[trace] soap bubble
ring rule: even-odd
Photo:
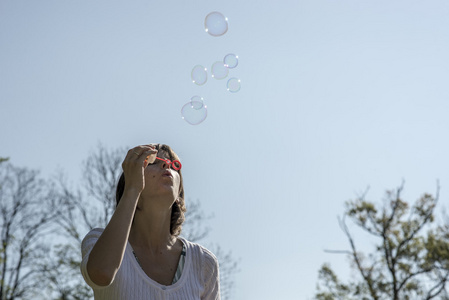
[[[182,119],[183,119],[188,123],[192,125],[197,125],[204,121],[206,119],[207,115],[207,107],[203,102],[203,98],[199,97],[200,96],[193,96],[190,101],[183,106],[181,110]],[[199,101],[197,97],[201,98],[200,99]]]
[[[225,65],[222,61],[217,61],[212,65],[211,70],[212,77],[216,79],[223,79],[227,77],[229,72],[228,68]]]
[[[198,110],[202,108],[204,104],[204,101],[203,97],[199,96],[193,96],[190,101],[192,108]]]
[[[233,77],[234,78],[230,78],[227,83],[227,90],[234,93],[239,91],[241,87],[240,80],[240,79]]]
[[[197,65],[192,69],[191,74],[192,82],[198,85],[202,85],[206,83],[207,79],[207,69],[200,65]]]
[[[220,36],[226,33],[228,29],[228,22],[227,24],[228,19],[222,14],[219,12],[211,12],[206,16],[205,21],[205,31],[211,35],[214,36]]]
[[[227,54],[224,58],[223,60],[224,64],[227,68],[235,68],[238,64],[238,56],[234,54]]]

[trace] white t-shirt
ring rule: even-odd
[[[96,242],[103,232],[103,229],[97,228],[90,231],[82,241],[82,253],[81,272],[87,284],[93,289],[95,300],[154,300],[158,299],[169,300],[220,300],[219,267],[217,258],[210,251],[198,244],[190,242],[180,237],[180,239],[186,247],[186,255],[184,268],[181,276],[178,281],[174,284],[167,286],[162,285],[148,277],[134,257],[133,250],[128,241],[122,263],[112,283],[108,286],[99,286],[92,282],[87,272],[87,263],[90,253]]]

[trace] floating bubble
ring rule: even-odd
[[[238,64],[238,56],[234,54],[227,54],[224,58],[223,60],[224,64],[227,68],[235,68]]]
[[[203,99],[198,96],[194,96],[191,100],[182,107],[181,111],[182,119],[183,119],[188,123],[192,125],[197,125],[204,121],[206,119],[207,115],[207,106],[203,104]],[[197,97],[201,98],[201,101],[196,100],[197,98],[195,97]]]
[[[202,85],[206,83],[207,79],[207,69],[204,67],[200,65],[197,65],[192,69],[191,74],[192,82],[198,85]]]
[[[217,61],[212,65],[211,70],[212,77],[216,79],[223,79],[227,77],[229,72],[228,68],[225,65],[222,61]]]
[[[211,12],[206,16],[205,21],[205,31],[211,35],[214,36],[220,36],[226,33],[228,29],[228,20],[224,15],[219,12]]]
[[[233,77],[234,78],[230,78],[227,83],[227,90],[234,93],[239,91],[241,87],[240,79]]]
[[[197,110],[201,109],[204,105],[204,101],[203,97],[199,96],[193,96],[190,101],[192,108],[196,109]]]

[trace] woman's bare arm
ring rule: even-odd
[[[150,160],[153,160],[157,153],[153,146],[147,145],[134,148],[129,151],[122,165],[126,181],[123,195],[111,219],[90,253],[87,264],[87,271],[92,282],[100,286],[107,286],[112,282],[122,262],[130,232],[133,219],[139,197],[145,185],[144,174],[144,170],[148,163],[148,157],[151,156]]]

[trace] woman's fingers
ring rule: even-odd
[[[152,146],[148,147],[150,148],[145,149],[141,155],[141,157],[144,157],[144,167],[146,168],[149,163],[153,163],[155,161],[158,151]]]
[[[153,163],[156,158],[158,151],[153,145],[142,145],[136,147],[132,149],[132,153],[135,155],[134,159],[143,164],[144,168],[150,163]]]
[[[142,146],[138,146],[129,150],[128,153],[127,157],[130,159],[134,158],[135,159],[145,160],[149,155],[153,154],[157,154],[158,151],[156,150],[154,146],[150,145],[140,145]]]
[[[156,150],[154,146],[146,145],[138,146],[130,149],[122,164],[122,167],[124,170],[130,168],[137,168],[141,169],[143,167],[145,168],[148,164],[154,162],[156,156],[158,151]]]
[[[122,164],[122,168],[124,172],[126,180],[127,185],[140,190],[143,190],[144,186],[144,170],[148,165],[154,161],[158,151],[154,146],[150,145],[142,145],[130,149]]]

